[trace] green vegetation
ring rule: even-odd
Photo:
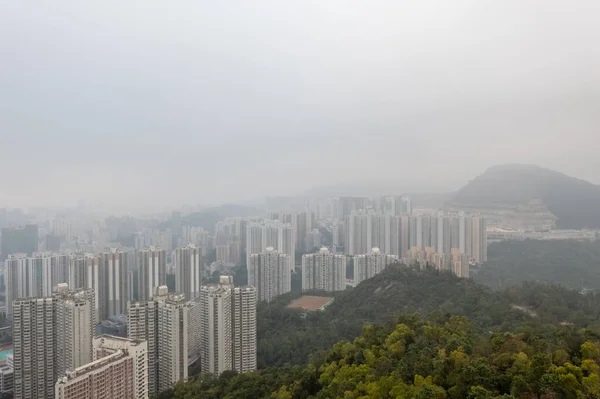
[[[403,398],[428,399],[432,398],[481,399],[504,398],[596,398],[600,396],[600,336],[589,330],[564,327],[549,330],[542,328],[528,328],[516,333],[482,333],[464,317],[447,317],[437,313],[424,320],[417,314],[399,316],[393,324],[364,326],[361,335],[352,341],[340,342],[324,353],[313,357],[309,365],[302,367],[273,368],[245,374],[226,373],[216,380],[206,376],[178,383],[173,392],[166,393],[163,397],[182,398],[275,398],[283,399],[318,398]]]
[[[499,291],[432,269],[421,270],[401,265],[392,265],[379,275],[362,283],[356,288],[336,294],[334,303],[324,312],[306,313],[285,307],[296,294],[285,295],[270,305],[260,304],[258,311],[258,372],[244,374],[226,373],[216,380],[202,374],[164,394],[162,398],[375,398],[593,398],[600,389],[596,360],[600,358],[600,294],[583,295],[559,286],[529,283]]]
[[[598,206],[600,202],[600,186],[547,169],[531,165],[502,165],[489,168],[484,174],[475,178],[459,191],[452,201],[448,204],[450,208],[468,208],[516,210],[520,207],[528,207],[532,201],[536,202],[556,217],[557,228],[600,228],[600,212]],[[538,208],[530,210],[538,213]]]
[[[425,315],[437,311],[444,315],[467,316],[480,331],[512,331],[523,325],[554,324],[564,322],[584,327],[595,325],[600,319],[600,295],[584,295],[556,286],[530,284],[498,292],[469,280],[458,278],[448,273],[440,273],[434,270],[419,270],[399,265],[392,265],[381,274],[362,283],[358,287],[336,294],[334,302],[323,312],[304,314],[298,310],[285,308],[294,295],[283,296],[270,305],[260,304],[258,311],[258,368],[305,364],[309,356],[332,345],[341,340],[351,340],[358,336],[365,325],[389,322],[400,312],[409,313],[418,312]]]
[[[478,274],[474,277],[475,281],[498,288],[521,284],[526,281],[538,281],[542,283],[553,283],[579,290],[583,288],[600,289],[600,243],[580,242],[567,240],[561,241],[550,241],[526,240],[524,241],[505,241],[490,245],[488,249],[488,262],[482,266]]]

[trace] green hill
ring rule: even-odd
[[[455,399],[562,398],[597,398],[600,393],[600,337],[589,330],[580,330],[570,327],[558,327],[554,329],[528,328],[516,333],[481,333],[464,317],[434,317],[424,320],[417,314],[399,316],[394,322],[364,327],[361,335],[352,341],[338,343],[304,367],[290,367],[274,368],[243,374],[228,372],[216,380],[203,375],[184,383],[178,383],[174,390],[160,396],[164,398],[277,398],[281,399],[304,398],[341,398],[368,399],[401,398],[412,399],[451,398]]]
[[[353,340],[365,325],[388,322],[398,314],[418,312],[424,316],[434,311],[442,315],[467,316],[480,331],[512,331],[524,323],[547,324],[571,322],[583,327],[600,324],[600,296],[584,296],[576,292],[561,287],[530,283],[502,291],[496,291],[467,279],[460,279],[449,273],[441,273],[434,270],[417,270],[401,265],[392,265],[382,273],[360,284],[355,288],[337,294],[333,303],[323,312],[311,313],[305,319],[300,311],[286,308],[291,299],[290,295],[281,297],[274,303],[269,305],[261,304],[258,310],[258,362],[259,368],[305,363],[311,355],[332,345],[342,339]],[[521,310],[515,309],[514,305],[534,311],[537,316],[533,319]]]
[[[600,228],[600,210],[597,205],[600,201],[600,186],[547,169],[531,165],[510,164],[491,167],[460,190],[452,200],[445,205],[446,208],[477,210],[492,212],[514,212],[524,218],[556,218],[556,227],[565,229],[572,228]]]
[[[498,292],[467,279],[429,269],[421,270],[394,264],[382,273],[350,290],[337,294],[333,303],[324,311],[305,315],[299,310],[285,308],[293,297],[287,295],[270,305],[261,304],[258,310],[258,362],[260,371],[241,375],[227,373],[217,380],[202,376],[164,394],[163,398],[245,398],[249,397],[316,398],[340,397],[340,392],[353,391],[349,398],[387,397],[426,398],[437,396],[418,396],[444,391],[444,397],[467,398],[472,389],[488,396],[471,396],[475,398],[493,398],[495,394],[515,392],[538,392],[542,389],[563,390],[556,384],[540,385],[544,374],[552,373],[555,354],[557,363],[566,359],[581,364],[580,345],[600,327],[600,294],[584,295],[558,286],[529,283]],[[406,325],[408,329],[403,349],[386,343],[394,335],[398,322]],[[462,346],[466,358],[460,369],[450,372],[446,365],[451,354]],[[520,375],[524,381],[515,387],[506,375],[518,359],[525,368],[512,376]],[[479,380],[474,376],[480,368],[483,376],[504,375],[504,380],[489,379]],[[483,358],[494,358],[497,363],[483,369]],[[535,376],[524,372],[538,366],[543,368]],[[583,373],[575,386],[583,390]],[[464,375],[463,368],[470,364],[473,369]],[[351,379],[356,368],[363,371]],[[397,351],[406,354],[399,357]],[[412,316],[417,311],[421,316]]]

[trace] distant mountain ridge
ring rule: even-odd
[[[443,207],[447,209],[462,209],[508,215],[512,217],[537,218],[564,229],[600,228],[600,186],[548,169],[533,165],[509,164],[490,167],[481,175],[471,181],[459,191],[453,199]]]

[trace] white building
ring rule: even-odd
[[[52,296],[53,287],[60,283],[66,283],[68,280],[68,274],[69,256],[66,254],[60,254],[48,252],[35,253],[30,258],[25,254],[10,254],[5,262],[7,316],[9,317],[12,311],[11,304],[13,298],[22,297],[47,297]]]
[[[55,385],[55,399],[73,399],[101,397],[115,399],[144,399],[148,397],[147,345],[146,341],[127,339],[105,335],[94,339],[93,345],[94,349],[94,360],[73,370],[67,371],[64,376],[59,377]]]
[[[291,291],[291,275],[289,265],[289,255],[278,252],[272,247],[267,247],[264,252],[250,255],[248,267],[248,284],[256,288],[258,300],[269,302],[279,295],[282,295]]]
[[[200,331],[201,352],[200,356],[201,360],[201,367],[204,372],[217,376],[226,371],[232,369],[233,354],[232,325],[232,298],[231,281],[226,277],[222,277],[219,285],[206,285],[202,286],[199,299],[201,316]]]
[[[232,304],[232,338],[233,344],[232,363],[232,369],[239,373],[257,370],[257,321],[256,316],[257,296],[256,289],[251,286],[233,287]]]
[[[256,290],[253,286],[234,287],[230,276],[221,276],[220,283],[203,286],[199,300],[201,316],[200,327],[201,355],[202,369],[214,375],[219,375],[225,371],[230,370],[241,372],[256,370]]]
[[[83,254],[77,254],[70,257],[69,270],[69,277],[68,286],[74,289],[89,289],[94,291],[94,304],[95,308],[96,324],[103,320],[99,318],[104,314],[100,311],[100,306],[105,303],[105,290],[104,285],[105,279],[102,278],[102,271],[100,267],[100,258],[94,254],[87,253]]]
[[[302,291],[312,290],[329,291],[329,292],[346,290],[346,259],[345,255],[337,255],[330,252],[327,248],[323,247],[320,251],[314,254],[305,254],[302,258]]]
[[[102,281],[99,288],[104,291],[100,296],[103,302],[99,305],[99,320],[105,320],[114,315],[126,314],[127,310],[127,304],[130,299],[130,281],[133,277],[131,271],[135,259],[133,251],[115,248],[110,248],[99,255],[99,264],[101,273],[100,278]]]
[[[251,255],[261,253],[266,247],[272,247],[281,253],[289,255],[288,260],[288,266],[292,271],[295,267],[294,263],[295,255],[295,239],[292,225],[288,223],[283,223],[278,220],[266,220],[259,223],[249,223],[247,227],[246,242],[246,249],[247,265],[249,264]]]
[[[154,293],[155,288],[166,284],[166,252],[164,249],[157,247],[151,246],[137,251],[136,255],[137,259],[138,277],[138,300],[144,301],[151,300]]]
[[[199,295],[202,277],[202,267],[203,251],[201,247],[198,247],[194,244],[189,244],[177,248],[174,253],[175,271],[175,288],[176,292],[183,294],[187,300],[192,300]]]
[[[149,391],[150,395],[154,395],[172,387],[178,380],[187,379],[188,373],[188,335],[189,331],[188,320],[189,305],[182,294],[169,294],[166,286],[156,287],[154,298],[150,301],[144,301],[130,302],[128,312],[128,336],[132,339],[146,340],[148,344],[148,359]]]
[[[159,392],[158,387],[159,378],[158,375],[158,338],[157,303],[153,301],[138,301],[129,303],[128,312],[128,337],[132,339],[137,339],[147,341],[148,359],[148,389],[149,395],[154,395]]]
[[[354,284],[357,285],[365,280],[373,277],[382,272],[390,264],[398,262],[398,257],[391,255],[387,255],[381,252],[379,248],[372,248],[371,253],[353,256],[354,268]]]
[[[13,359],[14,369],[15,398],[52,398],[54,394],[54,384],[58,376],[62,375],[68,370],[73,370],[91,361],[93,357],[92,342],[95,330],[95,309],[93,305],[94,296],[92,290],[69,290],[68,284],[59,284],[56,294],[52,297],[40,298],[16,298],[13,302],[13,345],[14,355]]]
[[[160,298],[155,298],[158,302],[157,316],[158,324],[158,360],[159,392],[171,387],[179,380],[186,380],[188,376],[188,316],[189,308],[187,303],[183,294],[169,294]]]

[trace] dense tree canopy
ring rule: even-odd
[[[217,379],[201,376],[186,383],[181,382],[165,397],[180,398],[274,398],[285,399],[308,398],[346,398],[350,399],[385,398],[468,398],[477,399],[500,398],[597,398],[600,394],[600,337],[592,331],[565,326],[549,331],[543,328],[529,327],[518,333],[479,333],[477,328],[464,317],[446,316],[436,313],[425,321],[417,314],[400,316],[392,323],[365,326],[361,335],[352,341],[339,342],[326,352],[313,358],[307,366],[272,368],[245,374],[226,373]]]
[[[340,340],[351,340],[359,335],[363,326],[375,323],[386,323],[400,312],[427,314],[436,311],[441,313],[468,317],[480,331],[512,331],[524,324],[545,324],[572,323],[584,327],[595,325],[600,321],[600,297],[594,294],[584,295],[560,287],[537,284],[528,284],[498,292],[467,279],[461,279],[448,273],[441,273],[431,269],[421,270],[393,264],[382,273],[362,283],[356,288],[336,294],[334,302],[326,311],[306,314],[286,307],[291,299],[291,295],[283,296],[270,305],[260,304],[258,311],[258,363],[260,368],[287,365],[305,364],[311,354],[328,348]]]
[[[593,293],[586,295],[555,285],[529,283],[496,291],[467,279],[461,279],[447,273],[392,264],[382,273],[352,289],[335,294],[335,301],[324,311],[308,313],[286,307],[297,293],[286,294],[270,304],[260,304],[258,310],[258,355],[259,371],[240,375],[228,372],[217,379],[202,375],[193,377],[186,383],[179,383],[175,390],[162,394],[162,398],[330,398],[334,397],[359,398],[592,398],[600,391],[598,376],[600,309],[600,295]]]

